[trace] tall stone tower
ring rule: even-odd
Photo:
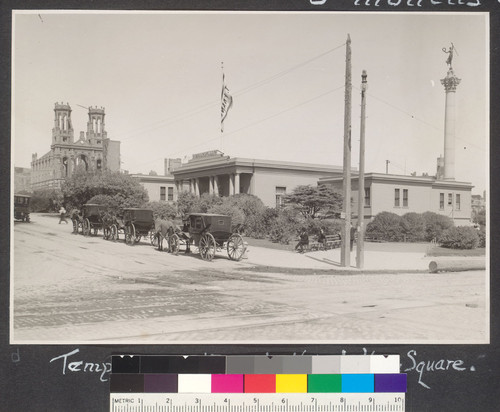
[[[105,130],[105,121],[104,123],[105,112],[103,107],[99,108],[88,107],[88,117],[86,138],[89,145],[102,145],[102,140],[107,138],[107,134]]]
[[[449,68],[446,77],[440,80],[444,87],[446,95],[445,104],[445,116],[444,139],[444,180],[455,180],[455,132],[456,110],[455,102],[457,85],[458,86],[461,80],[454,73],[452,66],[454,48],[453,43],[449,49],[443,48],[444,52],[449,54],[448,58],[446,62]]]
[[[67,104],[60,103],[56,103],[54,108],[55,116],[54,123],[54,127],[52,130],[52,145],[57,144],[74,144],[74,133],[71,118],[71,107]]]

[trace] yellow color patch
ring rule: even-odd
[[[276,393],[307,393],[307,374],[276,374]]]

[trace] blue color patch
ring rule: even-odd
[[[342,393],[374,393],[374,374],[342,374]]]

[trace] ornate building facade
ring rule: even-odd
[[[72,109],[69,104],[56,103],[54,110],[55,114],[51,148],[49,152],[38,159],[37,153],[32,154],[31,171],[31,182],[33,190],[45,188],[60,188],[65,178],[70,176],[78,167],[87,170],[94,170],[107,169],[113,171],[120,171],[120,142],[111,140],[107,136],[105,128],[105,111],[103,107],[88,107],[88,113],[87,132],[80,132],[79,139],[75,142],[71,116]]]

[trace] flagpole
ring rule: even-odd
[[[223,144],[223,128],[222,113],[221,116],[221,124],[220,143],[220,150],[223,154],[224,153]],[[224,62],[221,62],[222,80],[222,89],[224,89]],[[221,98],[221,105],[224,97],[222,93]]]

